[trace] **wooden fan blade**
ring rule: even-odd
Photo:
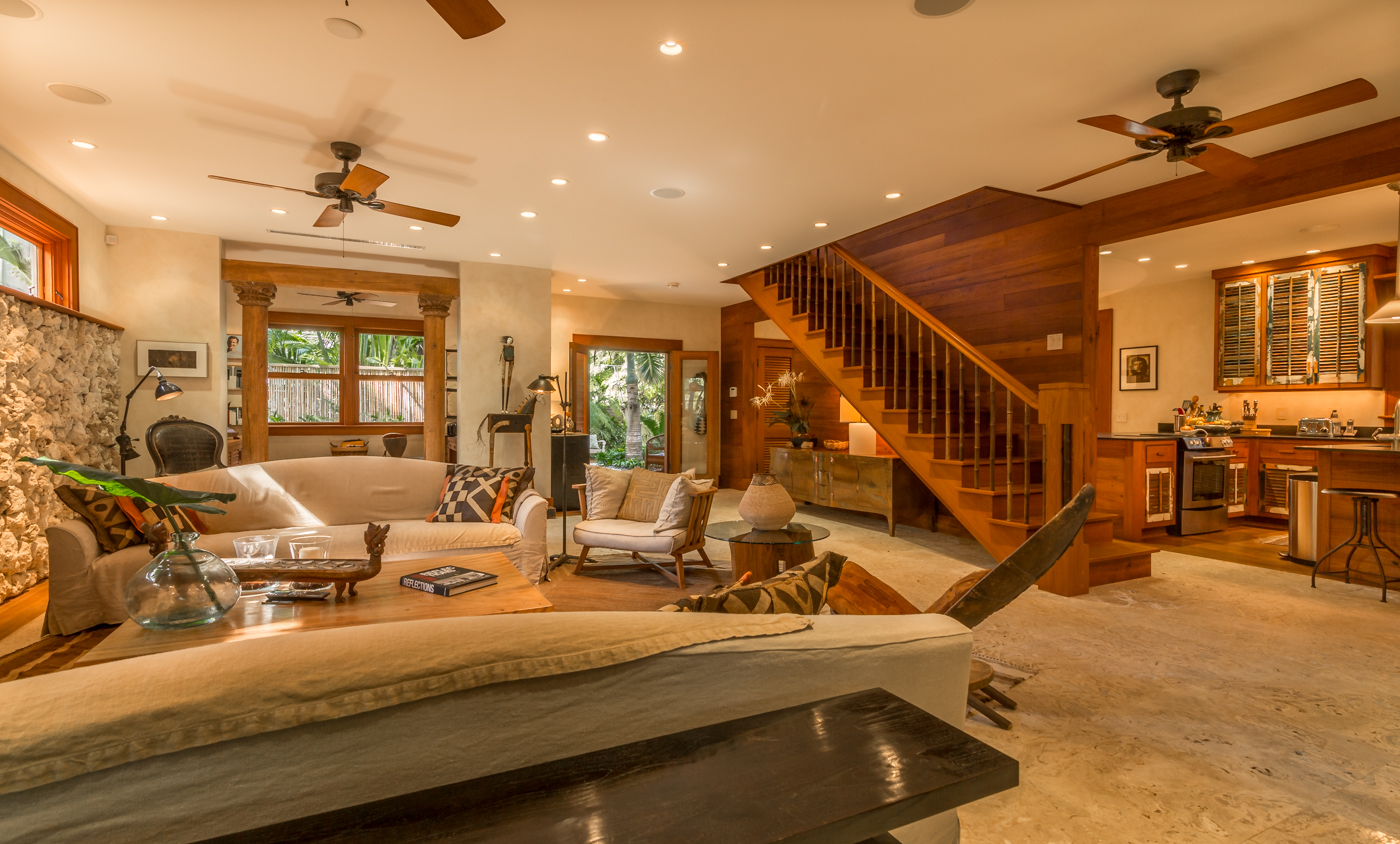
[[[341,297],[320,294],[314,294],[302,292],[299,292],[299,296],[300,295],[319,298],[338,299]]]
[[[337,227],[341,224],[345,216],[345,212],[340,211],[337,204],[331,204],[326,207],[313,225],[316,227]]]
[[[1070,178],[1042,188],[1038,192],[1051,191],[1078,181],[1118,167],[1128,163],[1151,157],[1158,154],[1160,150],[1131,156]]]
[[[368,300],[358,300],[360,304],[370,305],[384,307],[395,307],[397,303],[384,301]]]
[[[429,4],[451,27],[464,40],[480,36],[495,30],[506,22],[502,15],[486,0],[428,0]]]
[[[1365,79],[1358,78],[1353,80],[1234,117],[1213,125],[1206,137],[1219,137],[1252,131],[1320,113],[1375,98],[1379,94],[1374,85]],[[1221,131],[1222,127],[1229,127],[1229,132]]]
[[[312,191],[263,183],[261,183],[213,175],[209,175],[208,178],[216,180],[283,190],[301,193],[311,196],[321,198],[322,195]]]
[[[415,207],[381,200],[375,200],[384,206],[381,211],[385,213],[450,227],[455,226],[460,220],[460,216]]]
[[[386,181],[390,178],[385,174],[362,165],[357,164],[340,184],[340,190],[354,193],[361,197],[367,197]]]
[[[340,305],[345,304],[346,300],[341,299],[337,298],[336,301],[332,301],[323,303],[322,306],[336,306]]]
[[[1214,175],[1228,179],[1237,179],[1248,175],[1258,168],[1258,163],[1252,158],[1209,142],[1191,150],[1201,152],[1185,161],[1190,164]]]
[[[1137,139],[1172,139],[1174,134],[1116,115],[1104,115],[1080,119],[1080,123]]]

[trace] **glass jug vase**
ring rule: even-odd
[[[174,533],[173,547],[159,554],[129,580],[124,591],[124,605],[130,617],[144,628],[155,630],[174,630],[198,626],[216,621],[232,609],[240,596],[240,585],[236,574],[219,556],[193,546],[199,537],[199,533]]]

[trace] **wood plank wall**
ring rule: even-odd
[[[1083,380],[1085,269],[1082,247],[1072,243],[1047,251],[1035,244],[1019,242],[1011,233],[1014,229],[1077,211],[1078,206],[986,187],[839,241],[841,245],[1034,390],[1045,382],[1079,382]],[[1046,335],[1064,334],[1063,350],[1046,351]]]

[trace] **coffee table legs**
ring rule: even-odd
[[[747,572],[752,572],[750,582],[756,582],[776,576],[779,572],[779,561],[784,562],[786,569],[815,559],[814,545],[810,542],[778,545],[730,542],[733,575],[735,582]]]

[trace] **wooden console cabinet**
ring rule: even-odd
[[[886,518],[891,536],[895,535],[896,523],[908,524],[933,530],[937,513],[936,498],[898,457],[851,455],[845,452],[781,447],[772,450],[771,470],[793,499],[801,502],[880,515]]]

